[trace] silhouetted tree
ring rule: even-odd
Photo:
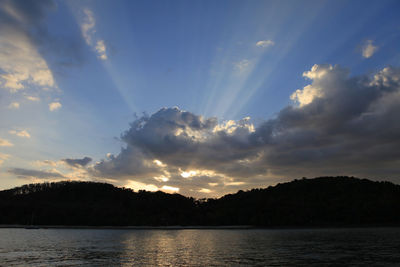
[[[31,184],[0,192],[0,224],[73,225],[106,226],[147,225],[151,226],[184,225],[250,225],[266,227],[275,227],[332,226],[400,224],[400,186],[387,182],[374,182],[364,179],[340,176],[296,180],[263,189],[254,189],[226,195],[218,199],[201,199],[197,200],[177,194],[169,194],[161,192],[134,191],[126,188],[118,188],[106,183],[82,182],[66,182]]]

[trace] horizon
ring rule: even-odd
[[[45,184],[60,183],[76,183],[103,184],[110,185],[118,189],[126,189],[131,190],[135,193],[139,193],[142,191],[151,193],[160,192],[168,194],[178,194],[187,198],[193,198],[194,200],[213,199],[220,199],[228,195],[234,195],[240,192],[250,192],[254,190],[263,190],[276,187],[282,185],[306,180],[310,181],[311,179],[312,181],[324,179],[352,179],[360,181],[375,182],[390,183],[395,186],[400,186],[400,184],[392,182],[385,180],[373,180],[369,179],[350,176],[322,176],[309,178],[311,177],[294,178],[290,180],[284,182],[280,182],[276,184],[265,187],[261,187],[245,189],[239,189],[235,192],[231,192],[226,194],[214,197],[202,198],[198,198],[188,195],[181,194],[175,191],[171,192],[166,191],[160,189],[156,191],[152,190],[138,189],[114,185],[115,184],[99,181],[70,180],[45,181],[44,182],[24,184],[23,185],[5,189],[0,189],[0,192],[5,191],[14,190],[25,186]]]
[[[176,191],[169,192],[165,190],[160,189],[156,190],[134,189],[129,187],[120,186],[102,181],[96,181],[92,180],[88,181],[82,180],[66,180],[46,181],[35,183],[24,184],[19,186],[14,187],[5,189],[0,189],[0,192],[5,191],[14,190],[22,187],[34,185],[60,183],[77,183],[100,184],[110,185],[114,187],[114,188],[126,190],[125,189],[131,190],[135,193],[139,193],[142,191],[150,193],[160,192],[168,194],[177,194],[182,196],[186,198],[192,198],[195,200],[205,200],[220,199],[226,196],[238,194],[240,192],[250,192],[254,190],[263,190],[277,187],[278,186],[306,180],[311,181],[321,180],[323,179],[327,180],[332,179],[351,179],[365,182],[389,183],[395,186],[400,186],[400,184],[386,180],[382,179],[377,180],[373,179],[363,178],[351,176],[322,176],[318,177],[305,177],[288,179],[284,182],[280,182],[264,187],[257,187],[253,188],[241,189],[240,188],[236,191],[227,193],[223,195],[204,197],[196,197],[189,195],[182,194]]]
[[[303,177],[350,176],[400,184],[400,30],[400,1],[319,1],[313,0],[293,2],[275,1],[204,1],[198,2],[176,1],[76,1],[44,0],[27,2],[3,0],[0,6],[0,191],[32,183],[53,182],[65,180],[103,182],[135,190],[160,191],[198,198],[215,198],[242,190],[263,188]]]

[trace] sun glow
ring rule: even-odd
[[[198,172],[193,170],[189,170],[191,171],[185,171],[181,172],[181,176],[184,178],[188,178],[194,176],[196,176]]]
[[[221,176],[221,174],[219,174],[212,170],[206,170],[208,169],[202,170],[198,170],[200,169],[194,170],[190,170],[184,171],[180,169],[179,169],[181,177],[186,178],[190,178],[196,176],[198,177],[203,176],[213,177],[217,176]]]
[[[204,193],[211,193],[212,191],[211,190],[206,188],[203,188],[197,192]]]
[[[160,182],[165,182],[169,181],[169,178],[163,175],[159,176],[152,177],[154,178],[154,179]]]
[[[168,186],[164,185],[161,189],[168,192],[179,192],[180,189],[176,187]]]
[[[154,162],[157,166],[161,167],[165,167],[168,166],[159,160],[155,159],[154,161],[153,159],[153,164]]]
[[[154,191],[158,191],[159,189],[158,187],[152,184],[147,184],[139,182],[133,181],[129,181],[129,183],[125,185],[125,187],[130,188],[134,190],[139,190]]]

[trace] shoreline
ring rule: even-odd
[[[79,225],[81,226],[57,225],[0,225],[0,229],[5,228],[14,228],[37,229],[100,229],[113,230],[111,229],[122,230],[184,230],[188,229],[190,230],[194,229],[198,230],[203,229],[207,229],[211,230],[213,229],[217,230],[230,229],[258,229],[259,227],[249,225],[229,226],[178,226],[180,225],[172,226],[85,226]]]
[[[258,229],[271,230],[291,230],[324,229],[340,229],[373,228],[399,228],[400,225],[348,225],[304,226],[266,227],[248,225],[214,226],[181,226],[177,225],[173,226],[88,226],[80,225],[76,226],[62,225],[0,225],[0,229],[33,229],[31,230],[40,229],[61,229],[104,230],[254,230]]]

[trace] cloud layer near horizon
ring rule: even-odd
[[[302,74],[312,83],[294,92],[291,98],[295,103],[284,108],[273,118],[262,123],[255,127],[248,118],[238,121],[218,122],[217,118],[207,118],[176,108],[163,108],[154,114],[137,118],[128,130],[121,135],[121,139],[126,145],[119,154],[97,163],[91,170],[91,174],[97,177],[105,177],[118,180],[133,180],[142,184],[166,185],[181,188],[182,192],[195,191],[228,191],[236,186],[243,187],[263,186],[272,177],[292,177],[328,175],[354,175],[366,177],[386,177],[396,178],[400,169],[400,97],[400,69],[391,67],[384,68],[372,76],[363,75],[351,77],[348,70],[338,66],[324,65],[314,65],[311,70]]]
[[[8,172],[14,174],[18,177],[24,179],[28,178],[45,179],[64,178],[64,176],[58,172],[56,171],[48,171],[36,170],[20,168],[13,168],[8,171]]]

